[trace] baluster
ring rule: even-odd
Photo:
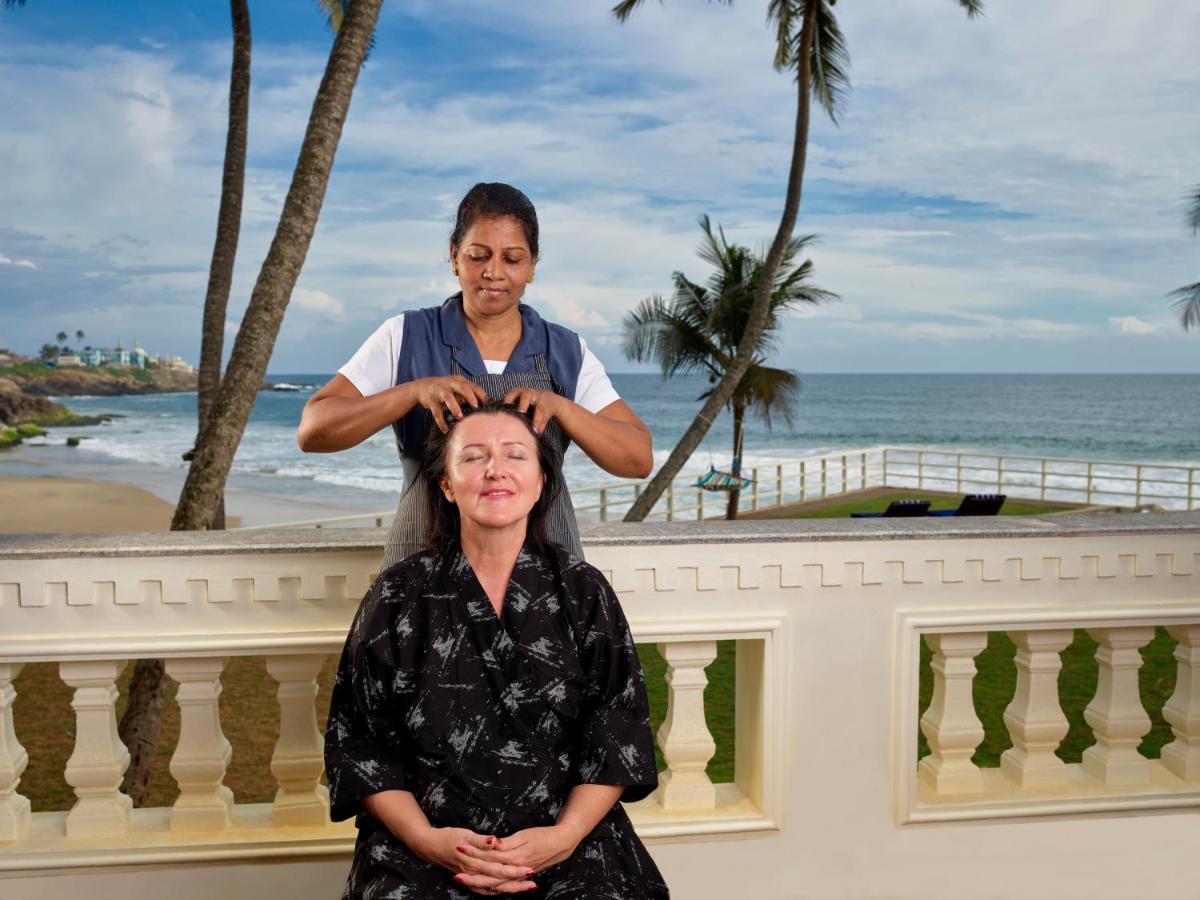
[[[1097,742],[1083,752],[1082,765],[1085,772],[1106,784],[1128,785],[1149,782],[1150,770],[1146,759],[1137,750],[1143,736],[1151,729],[1151,722],[1141,702],[1138,675],[1142,659],[1138,651],[1154,637],[1154,628],[1149,626],[1089,629],[1088,633],[1101,645],[1095,654],[1100,669],[1096,693],[1083,715],[1095,733]]]
[[[232,791],[222,783],[232,754],[231,746],[220,726],[218,699],[222,691],[220,677],[227,658],[196,658],[168,659],[165,665],[167,674],[179,684],[177,700],[180,710],[180,735],[169,768],[181,791],[171,810],[170,827],[173,832],[219,831],[229,827],[233,796]]]
[[[715,806],[715,788],[706,773],[706,767],[717,747],[705,721],[704,690],[708,682],[704,669],[717,657],[716,641],[659,643],[658,648],[667,663],[668,705],[666,715],[657,735],[668,769],[660,775],[659,799],[664,809],[709,808]]]
[[[1200,624],[1168,626],[1167,632],[1179,642],[1173,653],[1177,662],[1177,678],[1174,692],[1163,708],[1163,718],[1171,724],[1175,739],[1161,750],[1162,765],[1185,781],[1200,781]]]
[[[23,668],[23,664],[0,663],[0,843],[16,841],[27,832],[31,819],[31,801],[18,792],[19,783],[28,761],[28,754],[17,738],[13,721],[12,705],[17,693],[11,685]]]
[[[919,763],[919,779],[940,793],[965,793],[983,790],[982,774],[971,758],[985,734],[982,725],[975,712],[972,696],[973,679],[976,673],[974,658],[987,645],[987,632],[925,634],[925,640],[934,654],[931,664],[934,680],[932,702],[920,720],[920,726],[932,752]]]
[[[279,786],[274,800],[273,821],[275,825],[319,826],[327,823],[329,814],[328,789],[319,783],[323,767],[323,739],[317,725],[315,703],[318,687],[316,680],[325,659],[323,654],[268,656],[267,671],[279,684],[277,695],[280,711],[280,734],[269,767]]]
[[[1015,658],[1018,673],[1015,695],[1003,716],[1014,746],[1001,755],[1001,770],[1013,781],[1025,788],[1061,786],[1066,784],[1067,772],[1064,762],[1056,756],[1055,751],[1069,730],[1069,723],[1062,711],[1058,698],[1057,679],[1062,664],[1060,654],[1073,640],[1073,630],[1008,632],[1018,649]]]
[[[124,660],[100,660],[60,662],[60,675],[63,681],[75,690],[71,704],[76,714],[76,733],[74,749],[65,767],[65,779],[75,790],[77,799],[66,820],[67,837],[120,834],[126,832],[132,800],[119,789],[131,757],[118,736],[115,708],[118,692],[115,681],[126,664]]]

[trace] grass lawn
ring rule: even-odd
[[[883,512],[891,501],[909,498],[922,498],[931,499],[931,510],[956,509],[961,499],[958,495],[948,496],[935,494],[931,492],[911,490],[874,493],[870,496],[843,502],[798,509],[790,518],[848,518],[854,512]],[[1000,515],[1021,516],[1042,515],[1074,508],[1069,505],[1058,505],[1051,503],[1008,498],[1001,509]]]
[[[1014,696],[1016,682],[1015,645],[1003,632],[989,634],[988,646],[976,657],[977,674],[974,687],[975,708],[985,730],[985,736],[972,760],[981,767],[999,767],[1001,754],[1012,745],[1003,721],[1003,712]],[[1063,652],[1058,684],[1060,703],[1069,723],[1069,731],[1056,753],[1067,763],[1078,763],[1084,750],[1094,742],[1093,731],[1084,720],[1083,713],[1094,694],[1098,677],[1094,654],[1098,645],[1083,629],[1076,631],[1074,641]],[[1162,747],[1173,739],[1171,729],[1162,716],[1162,707],[1173,692],[1176,678],[1176,665],[1172,655],[1176,643],[1163,628],[1158,628],[1154,639],[1141,650],[1144,663],[1139,672],[1140,693],[1153,725],[1138,749],[1145,757],[1157,759]],[[929,665],[931,653],[922,642],[920,669],[919,707],[922,714],[932,699],[932,676]],[[918,735],[918,757],[926,756],[929,751],[924,735]]]

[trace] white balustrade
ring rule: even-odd
[[[1062,665],[1060,653],[1073,641],[1073,631],[1068,629],[1010,632],[1009,636],[1017,646],[1015,661],[1018,675],[1014,698],[1003,715],[1014,746],[1001,755],[1001,770],[1014,782],[1024,788],[1062,787],[1067,783],[1066,764],[1054,753],[1069,729],[1069,723],[1059,704],[1057,680]]]
[[[1163,708],[1163,717],[1171,725],[1175,739],[1161,750],[1161,763],[1178,777],[1188,782],[1200,782],[1200,624],[1167,626],[1168,633],[1179,642],[1173,654],[1178,664],[1175,690]]]
[[[69,837],[121,834],[125,832],[132,803],[129,797],[120,791],[121,781],[131,757],[118,736],[115,708],[118,692],[115,681],[127,662],[123,660],[100,660],[96,661],[65,661],[60,664],[60,674],[63,681],[75,690],[71,703],[76,715],[75,747],[65,767],[65,780],[74,788],[77,799],[66,820],[66,832]]]
[[[315,701],[318,690],[317,678],[326,656],[318,654],[268,656],[266,670],[279,685],[277,695],[280,711],[280,733],[269,767],[279,786],[273,803],[273,820],[276,825],[320,826],[328,820],[329,810],[328,789],[319,783],[323,767],[323,739],[317,725]]]
[[[20,781],[28,761],[28,755],[17,739],[13,721],[12,706],[16,696],[12,683],[23,668],[22,664],[0,663],[0,843],[16,841],[27,832],[31,819],[31,805],[29,800],[18,792]]]
[[[165,663],[166,673],[179,684],[177,700],[180,710],[180,735],[175,752],[170,762],[170,771],[181,791],[171,811],[170,829],[177,832],[219,831],[229,827],[233,793],[223,782],[233,749],[221,730],[218,701],[221,693],[220,676],[226,663],[226,658],[202,657],[169,659]]]
[[[987,632],[925,634],[925,640],[933,654],[931,663],[934,685],[931,703],[919,723],[931,751],[919,764],[919,778],[939,793],[968,793],[981,791],[983,787],[982,774],[972,760],[976,748],[986,734],[974,709],[972,688],[976,670],[973,658],[987,646]]]
[[[1037,896],[1083,895],[1105,900],[1139,897],[1149,871],[1161,896],[1192,896],[1195,878],[1177,859],[1200,806],[1200,597],[1199,516],[1183,514],[1008,522],[1002,532],[980,531],[949,519],[908,522],[904,541],[872,534],[869,522],[848,538],[845,523],[757,522],[744,525],[610,526],[586,543],[589,561],[609,576],[638,640],[657,643],[667,661],[668,710],[658,737],[667,761],[659,793],[628,808],[676,895],[699,899],[727,894],[731,870],[745,877],[744,892],[774,900],[803,884],[812,896],[840,900],[869,896],[975,897],[1010,875],[1013,858]],[[208,900],[218,871],[222,898],[336,895],[355,840],[352,823],[329,823],[314,695],[322,660],[335,651],[381,556],[374,535],[330,530],[254,535],[196,533],[155,536],[152,553],[122,537],[76,537],[64,544],[28,536],[0,536],[0,829],[0,897],[146,894],[184,900]],[[182,789],[178,809],[131,809],[118,787],[128,756],[116,736],[114,683],[126,657],[163,657],[180,686],[181,734],[171,768]],[[274,802],[230,805],[222,784],[228,756],[218,714],[222,656],[263,655],[280,705],[280,730],[270,768],[279,785]],[[38,742],[12,725],[13,681],[22,664],[60,660],[63,679],[75,690],[76,747],[65,773],[79,800],[72,812],[29,812],[20,791],[33,794],[26,757],[40,763]],[[1097,737],[1082,765],[1056,762],[1063,724],[1055,682],[1064,646],[1081,627],[1099,638],[1099,685],[1088,712]],[[1015,640],[1017,689],[1004,719],[1014,745],[994,768],[971,762],[984,735],[972,699],[980,694],[977,658],[992,632]],[[1160,624],[1177,639],[1175,692],[1163,711],[1175,734],[1159,760],[1143,759],[1136,748],[1146,724],[1138,693],[1139,651]],[[737,640],[734,781],[712,784],[705,772],[716,748],[703,711],[709,669],[719,640]],[[922,717],[916,649],[923,638],[933,650],[933,701]],[[1005,852],[998,857],[961,852],[985,832],[1002,836]],[[915,462],[893,453],[888,477],[915,478]],[[926,485],[955,475],[931,454],[925,460]],[[191,830],[187,815],[206,806],[216,816],[212,830]],[[1037,471],[1005,464],[1006,489],[1021,478]],[[933,753],[917,763],[918,718]],[[891,860],[887,867],[854,866],[858,857]],[[1097,492],[1103,496],[1107,474],[1097,466]],[[1149,497],[1155,470],[1145,470],[1143,489]]]
[[[1089,629],[1089,633],[1100,645],[1096,653],[1099,671],[1096,693],[1083,716],[1095,733],[1096,743],[1083,752],[1082,764],[1085,772],[1107,785],[1128,785],[1144,783],[1151,779],[1147,760],[1137,751],[1142,739],[1151,727],[1151,721],[1142,704],[1137,675],[1142,662],[1139,650],[1154,637],[1154,628],[1147,626]]]
[[[717,656],[716,641],[686,641],[659,644],[658,648],[667,663],[668,703],[666,715],[658,733],[658,739],[668,770],[660,774],[659,800],[664,809],[710,808],[715,805],[715,789],[705,770],[717,747],[706,723],[704,705],[704,691],[708,682],[705,670]]]

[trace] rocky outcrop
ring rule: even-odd
[[[19,385],[25,394],[39,397],[94,395],[105,396],[131,394],[171,392],[196,390],[197,375],[176,369],[160,368],[148,370],[57,368],[42,366],[23,366],[11,371],[0,371],[0,375]]]
[[[77,426],[97,424],[111,417],[80,416],[72,412],[65,406],[42,397],[28,394],[12,379],[0,376],[0,426],[7,426],[11,429],[26,424],[46,427],[63,426]],[[24,433],[23,437],[32,436]]]

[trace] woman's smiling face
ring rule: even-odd
[[[541,495],[544,483],[536,441],[528,426],[515,415],[508,413],[478,413],[467,417],[457,424],[446,449],[445,474],[439,483],[448,500],[457,505],[463,529],[502,529],[523,527],[530,511]]]
[[[516,307],[533,275],[536,260],[531,253],[522,223],[513,216],[488,217],[480,215],[466,232],[460,245],[451,245],[451,257],[463,294],[464,302],[470,311],[487,316],[501,315]]]

